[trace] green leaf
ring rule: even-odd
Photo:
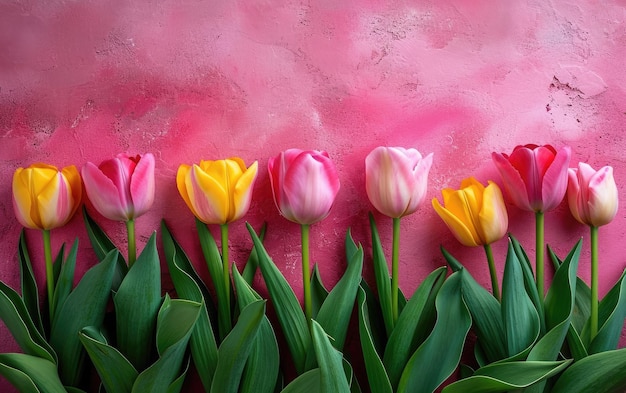
[[[292,356],[296,370],[300,374],[305,371],[305,365],[307,350],[310,347],[311,339],[305,315],[292,289],[271,259],[260,240],[250,225],[247,224],[248,229],[257,250],[259,257],[259,265],[278,319]]]
[[[372,254],[374,267],[374,271],[379,300],[383,318],[386,328],[387,336],[391,335],[393,328],[393,319],[391,303],[392,302],[390,276],[388,267],[374,218],[370,212],[369,216],[372,241]]]
[[[281,391],[281,393],[316,393],[321,392],[321,379],[320,375],[321,373],[319,368],[315,368],[304,373],[298,377],[294,380]]]
[[[25,354],[34,356],[46,359],[55,364],[57,361],[55,352],[37,328],[32,320],[24,302],[16,292],[5,284],[0,281],[0,318],[9,330],[17,343]]]
[[[335,349],[321,325],[312,319],[312,340],[317,360],[320,368],[321,388],[321,392],[326,393],[345,392],[349,392],[350,388],[344,372],[342,361],[343,357],[342,353]]]
[[[178,378],[177,378],[170,384],[168,388],[167,393],[179,393],[184,385],[185,378],[189,369],[190,364],[190,360],[188,358],[187,363],[187,364],[185,368]]]
[[[41,316],[39,294],[37,284],[34,275],[26,243],[25,230],[22,229],[18,246],[18,253],[20,264],[21,288],[23,301],[30,317],[41,336],[45,335]]]
[[[193,361],[197,369],[203,385],[207,391],[210,389],[215,369],[217,365],[217,346],[214,329],[211,322],[211,316],[216,317],[215,309],[207,309],[212,305],[208,291],[183,250],[173,237],[164,222],[162,222],[162,241],[165,256],[172,281],[180,298],[191,300],[202,303],[201,310],[190,339],[190,344]]]
[[[325,287],[322,282],[320,273],[317,263],[313,267],[313,272],[311,278],[311,293],[312,313],[313,319],[318,315],[319,310],[327,297],[329,292]]]
[[[51,330],[50,343],[58,355],[61,380],[67,385],[76,386],[82,373],[84,353],[79,337],[80,330],[86,326],[92,326],[99,327],[103,321],[107,303],[109,299],[117,255],[117,250],[113,250],[99,263],[89,269],[55,314]]]
[[[76,239],[64,263],[62,264],[60,272],[56,282],[53,299],[54,308],[55,310],[59,309],[60,305],[63,304],[69,295],[73,287],[74,274],[75,270],[78,245],[78,239]],[[62,255],[61,251],[58,255]],[[54,315],[54,310],[52,314]]]
[[[212,392],[227,393],[234,393],[238,392],[243,370],[254,343],[265,312],[265,301],[260,300],[252,303],[245,307],[242,311],[237,322],[230,333],[223,341],[218,350],[218,361],[211,389]]]
[[[413,352],[418,348],[424,338],[419,331],[422,325],[429,325],[429,332],[431,327],[428,315],[428,310],[431,306],[434,310],[435,297],[444,281],[447,268],[441,267],[430,273],[424,280],[416,290],[399,317],[385,349],[383,361],[393,386],[397,387],[399,380],[406,365]]]
[[[248,259],[245,265],[242,275],[246,282],[250,285],[252,285],[258,266],[258,254],[254,246],[251,251]],[[259,235],[258,235],[262,243],[264,241],[265,233],[266,235],[267,224],[263,223]]]
[[[280,369],[280,356],[278,344],[271,323],[265,314],[256,336],[244,370],[239,392],[244,393],[272,393],[275,389]],[[246,306],[262,299],[249,285],[246,281],[239,273],[234,264],[233,266],[233,278],[238,296],[238,301],[241,312]]]
[[[589,348],[589,353],[599,353],[605,351],[617,349],[626,316],[626,270],[617,282],[605,296],[600,303],[598,311],[599,329]],[[585,330],[588,337],[588,329]]]
[[[509,241],[508,249],[503,278],[502,287],[502,299],[501,304],[502,318],[505,327],[508,351],[508,356],[513,356],[522,352],[531,346],[539,336],[540,332],[540,325],[539,316],[536,309],[528,295],[525,288],[523,276],[522,263],[518,258],[514,250],[512,242]]]
[[[398,393],[407,392],[432,392],[446,380],[454,371],[459,363],[466,336],[472,324],[471,316],[461,294],[461,289],[463,285],[463,270],[452,274],[443,284],[436,298],[437,320],[431,334],[417,350],[409,360],[399,382]]]
[[[607,351],[591,355],[571,365],[558,379],[552,389],[550,393],[585,393],[589,392],[604,393],[618,393],[626,391],[626,348],[617,350]]]
[[[524,389],[540,381],[544,381],[548,378],[559,373],[571,363],[571,359],[561,361],[526,361],[506,362],[491,364],[481,368],[472,376],[453,383],[445,387],[442,392],[445,393],[493,393],[513,391],[517,389]]]
[[[17,389],[22,393],[39,393],[41,392],[37,387],[30,377],[24,372],[18,369],[13,368],[2,363],[0,363],[0,374]]]
[[[132,393],[167,393],[171,385],[177,380],[181,370],[188,341],[201,309],[201,304],[193,301],[178,299],[171,299],[166,295],[157,318],[157,347],[160,355],[159,359],[137,377],[132,389]]]
[[[28,391],[46,393],[67,393],[59,378],[56,365],[49,360],[25,354],[15,353],[0,353],[0,372],[4,376],[12,383],[25,383],[24,387],[24,391]],[[34,384],[38,390],[32,390]],[[23,386],[17,386],[21,390]],[[28,382],[29,378],[32,383]]]
[[[539,317],[539,321],[540,335],[545,333],[546,329],[545,324],[544,299],[540,298],[537,288],[532,266],[530,261],[526,253],[516,238],[509,234],[509,239],[520,265],[527,296],[529,297],[535,308]]]
[[[358,296],[357,300],[359,313],[359,332],[364,361],[368,380],[371,390],[378,393],[393,393],[392,387],[384,365],[376,349],[372,333],[366,292],[362,285],[358,292]]]
[[[115,348],[107,344],[106,340],[98,330],[93,327],[87,327],[81,330],[79,337],[98,373],[107,392],[126,393],[131,392],[134,382],[138,376],[138,372],[130,362]]]
[[[156,319],[161,302],[161,287],[160,264],[156,246],[156,233],[153,233],[145,247],[122,281],[117,292],[114,297],[116,316],[117,346],[126,358],[130,360],[137,370],[142,370],[147,366],[153,346],[156,323]]]

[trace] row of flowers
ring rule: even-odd
[[[417,150],[378,146],[365,159],[366,194],[375,209],[393,220],[390,275],[374,219],[370,216],[376,292],[362,278],[364,250],[346,233],[346,272],[330,292],[309,263],[309,227],[328,215],[340,187],[338,172],[326,152],[289,149],[267,161],[274,201],[282,217],[301,225],[304,309],[262,244],[264,227],[259,235],[248,225],[254,245],[242,274],[229,262],[228,225],[248,213],[259,163],[247,166],[239,157],[179,166],[176,178],[178,192],[196,218],[199,239],[212,281],[215,301],[164,222],[161,232],[168,267],[179,298],[161,297],[160,268],[154,235],[137,258],[134,221],[151,208],[155,197],[155,161],[152,153],[134,156],[121,154],[98,165],[87,163],[81,170],[38,164],[16,170],[13,181],[14,208],[21,225],[43,232],[48,313],[40,314],[38,293],[23,235],[19,249],[23,296],[2,284],[0,314],[25,354],[0,354],[1,373],[23,391],[78,391],[86,385],[81,358],[87,352],[106,391],[180,391],[186,372],[184,357],[187,346],[206,392],[268,391],[361,391],[343,349],[354,305],[358,308],[360,338],[368,383],[372,392],[433,392],[456,370],[471,326],[478,337],[474,370],[464,366],[462,376],[443,391],[507,391],[526,387],[539,391],[585,391],[591,380],[579,380],[577,368],[585,368],[593,354],[604,354],[592,375],[594,389],[619,389],[626,384],[626,376],[605,379],[602,374],[626,365],[626,352],[616,349],[626,313],[626,290],[622,276],[604,300],[598,301],[597,227],[610,223],[617,213],[618,197],[611,166],[595,170],[584,162],[570,169],[570,147],[518,145],[510,155],[493,153],[493,159],[512,205],[536,214],[535,273],[521,245],[510,235],[501,293],[490,244],[507,235],[508,217],[502,192],[494,181],[485,186],[472,177],[463,180],[459,189],[442,189],[443,203],[433,198],[432,206],[463,246],[484,246],[492,281],[491,294],[477,284],[457,259],[442,249],[452,273],[441,267],[429,275],[408,299],[398,286],[400,218],[415,212],[425,199],[433,155],[422,156]],[[127,223],[128,253],[126,260],[85,210],[84,214],[89,236],[100,262],[88,271],[72,289],[77,244],[66,257],[63,248],[53,260],[49,231],[68,222],[81,205],[83,188],[94,208],[106,218]],[[556,272],[545,296],[543,215],[557,207],[566,195],[573,217],[591,228],[592,265],[591,288],[576,277],[580,244],[563,260],[548,250]],[[262,274],[295,367],[295,376],[284,376],[272,323],[265,315],[265,302],[250,285],[257,268]],[[221,252],[206,225],[220,225]],[[114,318],[107,303],[113,297]],[[44,360],[47,374],[40,373]]]

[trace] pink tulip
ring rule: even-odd
[[[603,167],[596,172],[589,164],[580,162],[577,169],[572,167],[568,170],[569,180],[567,192],[569,205],[572,214],[576,220],[589,226],[598,227],[607,224],[613,220],[617,212],[618,206],[618,190],[613,175],[613,168],[609,166]]]
[[[106,218],[118,221],[126,221],[133,220],[146,212],[153,204],[155,193],[155,160],[152,154],[148,153],[143,155],[129,156],[125,154],[119,154],[115,158],[104,161],[98,167],[89,161],[81,170],[86,192],[95,209]]]
[[[337,170],[326,152],[310,150],[289,149],[268,160],[268,168],[274,200],[279,211],[287,219],[293,222],[305,225],[313,224],[325,218],[329,213],[340,187]]]
[[[370,201],[378,211],[389,217],[399,218],[415,212],[426,197],[428,175],[432,164],[432,153],[424,157],[415,149],[407,149],[396,147],[377,147],[366,157],[365,164],[367,194]]]
[[[492,158],[502,178],[503,184],[511,200],[518,208],[529,211],[540,212],[550,211],[557,207],[564,198],[567,187],[567,173],[572,149],[566,146],[557,151],[553,146],[547,145],[540,146],[532,144],[523,146],[517,146],[509,157],[505,154],[493,153]]]

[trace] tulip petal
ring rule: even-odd
[[[571,154],[571,148],[568,146],[563,146],[556,154],[544,174],[541,187],[542,197],[542,212],[550,211],[557,207],[560,204],[564,197],[567,189],[567,183],[568,179],[567,174],[567,170],[569,166]]]
[[[514,205],[521,209],[529,211],[534,211],[533,207],[530,205],[529,196],[526,186],[522,177],[515,167],[511,164],[505,155],[498,153],[492,153],[492,159],[499,173],[500,173],[504,188],[505,188],[509,197]]]
[[[189,177],[189,173],[191,169],[191,165],[181,164],[177,170],[176,181],[178,191],[184,201],[193,214],[197,216],[192,204],[188,193],[186,184]]]
[[[508,228],[508,216],[500,188],[493,182],[489,181],[487,186],[484,190],[482,201],[482,205],[479,216],[481,236],[485,244],[490,244],[500,239],[505,235]]]
[[[119,197],[125,193],[119,191],[111,178],[104,173],[101,169],[89,161],[82,169],[82,175],[85,188],[88,197],[95,209],[106,218],[118,221],[125,221],[129,218],[127,214],[125,202]],[[116,167],[114,166],[107,166],[108,173],[112,173],[108,170]],[[115,172],[119,172],[117,169]]]
[[[15,172],[13,178],[13,183],[12,187],[13,191],[13,204],[15,214],[20,224],[28,228],[35,229],[41,229],[41,225],[40,222],[34,222],[32,212],[35,210],[31,191],[30,188],[30,171],[23,168],[18,168]],[[36,216],[38,218],[38,212]]]
[[[589,192],[589,200],[590,221],[593,226],[600,226],[605,225],[612,221],[617,213],[618,207],[618,191],[613,176],[613,168],[609,166],[605,166],[596,172],[594,176],[590,180],[588,188]]]
[[[435,197],[432,201],[432,206],[460,243],[466,246],[473,247],[480,245],[476,241],[475,235],[462,220],[458,218],[456,214],[443,207]]]
[[[154,157],[151,153],[147,153],[142,155],[135,167],[130,180],[130,193],[134,212],[133,213],[133,218],[139,217],[150,209],[154,201],[155,195],[155,177],[154,173],[155,169],[155,161]]]
[[[225,184],[219,182],[213,175],[221,179],[226,179],[226,163],[223,161],[216,161],[207,168],[211,170],[210,174],[205,172],[197,165],[193,166],[186,184],[189,197],[198,218],[202,221],[208,224],[224,224],[228,222],[229,206],[229,197],[228,192],[224,187]]]
[[[57,172],[55,176],[47,183],[45,187],[37,196],[37,202],[42,229],[51,229],[65,224],[71,216],[72,208],[71,197],[69,191],[69,184],[61,173]]]
[[[233,198],[234,202],[233,207],[233,211],[229,220],[230,221],[234,221],[244,216],[248,212],[252,197],[252,191],[258,172],[258,163],[255,161],[238,179],[233,191]]]

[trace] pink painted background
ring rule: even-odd
[[[324,283],[331,288],[344,270],[343,241],[347,228],[370,251],[367,213],[372,209],[364,191],[364,157],[377,145],[414,147],[426,154],[434,151],[427,202],[415,214],[402,220],[400,287],[409,295],[429,272],[444,263],[438,248],[442,244],[462,260],[483,285],[490,286],[483,250],[460,247],[429,204],[446,187],[457,188],[464,177],[500,181],[490,158],[491,151],[510,152],[516,144],[532,143],[572,146],[572,166],[583,160],[595,167],[613,165],[621,197],[617,219],[600,230],[601,297],[614,283],[626,266],[623,248],[626,229],[626,74],[623,62],[626,45],[626,3],[622,1],[382,1],[161,1],[97,0],[86,2],[37,1],[4,1],[0,3],[0,137],[0,280],[18,288],[17,243],[21,227],[14,217],[11,201],[11,177],[16,168],[40,161],[60,166],[96,163],[120,153],[153,152],[157,159],[157,200],[152,210],[136,222],[141,247],[164,218],[203,275],[208,278],[196,238],[193,217],[176,191],[175,174],[179,164],[236,156],[261,165],[247,221],[256,227],[268,222],[267,249],[298,294],[301,290],[299,227],[280,217],[273,203],[266,167],[268,158],[290,147],[327,150],[340,171],[341,189],[329,218],[312,228],[312,259],[319,263]],[[572,219],[565,203],[546,216],[546,241],[562,256],[582,236],[585,240],[579,275],[588,281],[589,255],[587,229]],[[53,231],[53,248],[79,237],[79,274],[96,262],[79,214],[65,228]],[[534,257],[534,216],[509,205],[510,230]],[[236,263],[241,266],[251,245],[243,220],[232,224],[231,247]],[[28,229],[27,235],[42,290],[43,272],[40,234]],[[96,219],[122,248],[125,243],[124,224],[110,222],[93,212]],[[17,347],[0,321],[0,351],[17,351]],[[390,245],[391,220],[376,214],[385,246]],[[503,268],[506,240],[494,244],[499,273]],[[363,273],[372,282],[372,266],[368,255]],[[1,380],[0,391],[12,391],[5,380]],[[172,289],[166,276],[165,289]]]

